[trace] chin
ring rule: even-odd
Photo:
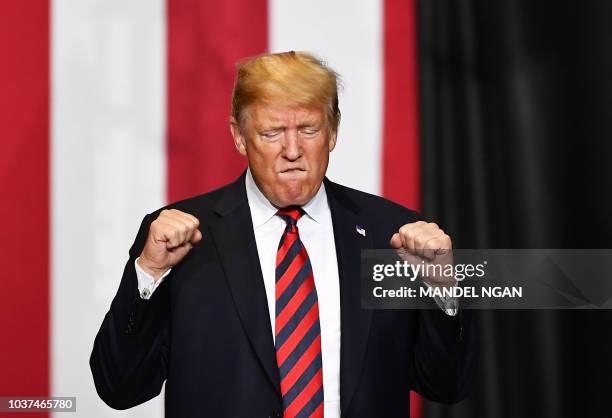
[[[301,196],[285,196],[282,200],[280,205],[278,206],[281,207],[294,206],[294,205],[298,206],[302,206],[308,202],[308,199],[305,198]]]
[[[312,196],[310,196],[305,187],[290,187],[283,190],[281,202],[283,203],[282,206],[283,207],[294,205],[302,206],[308,202]]]

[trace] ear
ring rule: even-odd
[[[240,128],[238,123],[234,117],[230,117],[230,129],[232,136],[234,140],[234,144],[238,152],[243,156],[247,156],[246,144],[246,140]]]
[[[333,151],[333,150],[335,147],[337,139],[337,130],[331,133],[330,136],[328,144],[329,148],[329,152]]]

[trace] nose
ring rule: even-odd
[[[287,129],[285,137],[285,141],[283,149],[283,156],[290,161],[294,161],[298,159],[302,154],[302,150],[296,129]]]

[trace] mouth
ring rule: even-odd
[[[288,169],[282,170],[281,169],[280,174],[298,174],[306,171],[306,170],[299,168],[290,168]]]

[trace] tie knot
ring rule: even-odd
[[[288,226],[292,226],[296,225],[301,216],[305,213],[301,207],[297,206],[291,206],[279,209],[276,214],[280,217],[286,222]]]

